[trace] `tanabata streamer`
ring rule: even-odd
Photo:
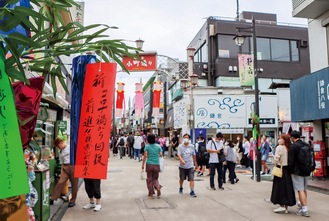
[[[15,105],[13,91],[8,77],[5,71],[4,54],[1,46],[0,49],[0,160],[0,188],[0,199],[21,195],[29,192],[27,173],[23,154],[23,150],[20,135],[16,110]]]
[[[109,142],[112,120],[112,112],[114,95],[114,91],[116,75],[116,63],[94,63],[86,65],[86,73],[84,85],[78,134],[78,138],[75,169],[75,177],[97,179],[107,179],[107,170],[109,147]]]

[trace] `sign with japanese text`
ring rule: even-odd
[[[78,136],[75,170],[75,177],[83,178],[102,179],[107,179],[107,170],[109,147],[109,142],[112,120],[112,112],[116,74],[116,63],[94,63],[92,64],[87,64],[82,100]]]
[[[224,131],[228,131],[232,132],[234,128],[251,128],[252,126],[249,122],[250,115],[253,111],[254,101],[254,96],[246,95],[200,95],[196,96],[195,94],[194,99],[194,103],[195,105],[194,110],[195,128],[215,128],[220,129]],[[262,119],[261,123],[262,127],[277,127],[277,99],[275,96],[271,96],[261,96],[260,103],[260,118]]]
[[[140,56],[140,60],[135,59],[125,56],[123,58],[122,62],[129,72],[130,71],[152,71],[156,70],[156,54],[141,54]]]
[[[21,195],[29,192],[27,173],[23,152],[22,142],[19,130],[17,115],[14,99],[13,91],[10,84],[9,78],[5,72],[5,68],[3,51],[0,50],[0,113],[0,175],[1,179],[0,184],[0,199]]]
[[[255,82],[254,81],[254,68],[253,55],[251,54],[238,54],[238,64],[239,68],[240,84],[242,86],[253,86]]]
[[[67,125],[67,121],[56,121],[56,131],[57,137],[58,137],[64,140],[65,141],[67,141],[68,129]]]

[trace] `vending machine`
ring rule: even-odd
[[[316,141],[318,142],[313,142],[314,155],[316,167],[314,171],[314,177],[322,177],[323,181],[325,179],[323,178],[327,175],[326,160],[327,156],[326,151],[325,142],[321,141]]]

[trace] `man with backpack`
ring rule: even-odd
[[[128,154],[131,160],[134,156],[134,147],[133,149],[134,143],[134,136],[132,132],[130,132],[128,137],[127,137],[128,153]]]
[[[315,170],[314,152],[311,146],[304,142],[300,138],[300,132],[296,131],[292,131],[290,135],[293,143],[290,147],[288,153],[288,167],[292,175],[292,180],[294,188],[298,193],[298,197],[300,202],[297,202],[298,210],[296,214],[300,216],[309,217],[309,212],[307,206],[307,187],[308,181],[310,174]]]
[[[206,144],[202,135],[200,135],[196,144],[195,145],[197,155],[196,156],[197,162],[197,166],[201,168],[197,176],[203,176],[203,173],[205,169],[205,166],[208,165],[209,161],[209,154],[207,151]]]
[[[125,156],[126,140],[127,138],[122,134],[121,133],[117,143],[117,146],[120,152],[120,159]]]

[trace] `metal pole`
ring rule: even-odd
[[[255,20],[253,17],[252,21],[253,37],[253,50],[254,70],[255,90],[255,110],[256,118],[259,118],[259,97],[258,78],[258,71],[257,52],[257,44],[256,29]],[[257,182],[261,182],[261,177],[260,173],[261,169],[261,155],[259,147],[260,147],[260,131],[259,122],[255,122],[257,124],[252,126],[256,126],[256,144],[255,148],[257,151],[257,163],[256,168]]]

